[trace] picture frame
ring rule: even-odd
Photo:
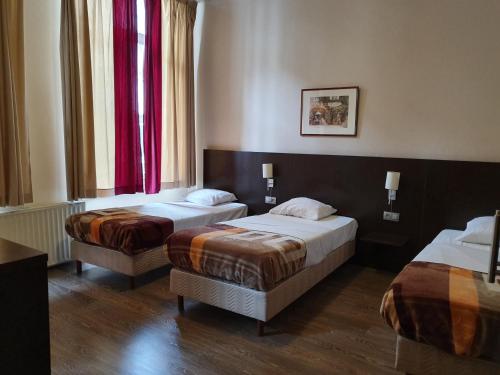
[[[357,126],[359,95],[359,86],[352,86],[350,87],[320,88],[306,89],[302,89],[301,94],[301,113],[300,136],[357,136]]]

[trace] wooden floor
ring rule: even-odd
[[[312,374],[394,374],[395,335],[383,322],[379,314],[379,307],[383,293],[395,275],[349,264],[342,267],[281,313],[266,326],[266,336],[257,338],[255,320],[186,299],[184,317],[178,314],[175,295],[169,294],[169,268],[138,278],[136,290],[127,290],[128,278],[100,268],[85,266],[81,277],[75,276],[73,267],[63,266],[49,270],[51,342],[53,374]]]

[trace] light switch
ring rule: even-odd
[[[399,222],[400,216],[400,214],[399,213],[384,211],[383,216],[383,220],[397,222]]]
[[[276,197],[269,196],[265,196],[265,203],[268,204],[276,205]]]

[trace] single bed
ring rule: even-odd
[[[395,279],[384,296],[381,308],[381,314],[389,325],[396,331],[397,337],[395,368],[409,374],[467,374],[471,373],[492,374],[500,374],[500,279],[489,284],[488,277],[492,252],[490,246],[463,242],[456,240],[463,232],[449,229],[443,231],[427,246],[416,257]]]
[[[184,310],[183,298],[187,297],[253,318],[257,320],[258,334],[262,336],[264,324],[330,273],[354,255],[356,233],[358,225],[355,219],[335,215],[316,221],[281,215],[265,214],[219,223],[215,225],[177,232],[168,239],[168,253],[174,267],[170,275],[170,291],[178,295],[179,309]]]
[[[73,239],[71,245],[72,257],[77,263],[77,273],[82,273],[82,263],[88,263],[109,269],[129,276],[130,288],[134,288],[134,277],[170,263],[165,250],[165,242],[169,235],[176,231],[196,226],[205,225],[221,221],[234,219],[246,216],[248,207],[244,204],[235,202],[225,203],[213,206],[209,206],[183,201],[184,202],[152,203],[139,206],[88,211],[69,217],[66,223],[66,230]]]

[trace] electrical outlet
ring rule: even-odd
[[[383,220],[397,222],[399,222],[400,216],[400,214],[399,213],[384,211],[383,216]]]
[[[276,197],[269,196],[265,196],[265,203],[268,204],[276,205]]]

